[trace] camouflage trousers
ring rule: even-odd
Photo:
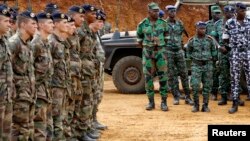
[[[230,57],[229,58],[230,62],[230,66],[231,84],[231,89],[233,100],[237,100],[239,95],[239,91],[240,85],[238,84],[240,83],[241,71],[242,67],[245,73],[247,85],[248,90],[248,94],[250,94],[250,50],[241,51],[236,48],[233,48],[230,53]]]
[[[219,66],[220,70],[219,81],[219,90],[222,96],[226,98],[228,93],[229,93],[230,89],[230,66],[229,57],[229,53],[225,54],[220,53],[219,56]]]
[[[180,76],[183,87],[183,89],[186,93],[190,93],[189,85],[188,74],[187,68],[184,56],[184,52],[185,51],[181,50],[177,52],[167,51],[167,55],[168,67],[168,82],[169,86],[173,92],[173,90],[177,90],[179,89],[178,76]]]
[[[7,141],[11,140],[11,131],[12,117],[12,113],[13,107],[12,102],[4,102],[0,100],[1,101],[0,104],[0,141]],[[1,97],[0,99],[2,99]]]
[[[78,113],[79,113],[80,121],[77,126],[78,130],[83,131],[81,132],[86,132],[90,127],[91,129],[91,120],[93,108],[93,99],[92,84],[94,80],[93,76],[84,75],[84,80],[82,80],[82,86],[83,90],[82,95],[82,99],[79,106],[80,106]]]
[[[65,107],[66,117],[67,117],[64,121],[64,133],[68,141],[68,139],[71,139],[76,138],[81,136],[81,130],[79,130],[80,116],[80,111],[81,111],[80,107],[82,99],[82,92],[83,90],[80,79],[77,77],[71,77],[72,83],[71,88],[71,97],[67,97],[67,99]]]
[[[13,101],[13,117],[12,123],[13,121],[12,132],[12,140],[15,141],[19,140],[23,141],[34,140],[34,121],[33,123],[35,109],[34,98],[35,97],[32,91],[30,82],[28,76],[15,76],[14,74],[14,78],[16,95],[15,99]]]
[[[193,60],[191,68],[192,73],[191,78],[191,85],[193,93],[193,98],[194,100],[198,100],[199,99],[199,95],[198,95],[201,84],[200,86],[201,82],[202,84],[202,93],[203,97],[208,99],[209,98],[209,94],[211,91],[213,80],[212,75],[213,77],[213,62],[211,61],[206,61],[206,64],[204,65],[196,64]]]
[[[153,82],[156,75],[159,77],[160,91],[161,96],[167,96],[167,90],[168,92],[167,85],[167,63],[165,55],[165,48],[163,47],[158,47],[158,51],[157,49],[156,51],[151,47],[152,48],[146,47],[143,48],[142,57],[143,71],[145,78],[145,87],[146,93],[148,96],[149,97],[153,97],[154,95],[154,84]]]
[[[67,90],[66,88],[53,87],[51,90],[52,98],[52,109],[53,127],[53,140],[57,141],[60,140],[60,141],[65,140],[63,125],[63,121],[65,118],[65,104],[66,100]]]
[[[46,141],[52,141],[54,129],[53,124],[52,109],[52,101],[48,103],[47,104],[47,114],[46,112],[47,116],[47,128],[46,126],[47,136]]]

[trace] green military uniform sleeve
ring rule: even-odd
[[[141,23],[140,23],[137,28],[137,42],[142,42],[143,40],[144,35],[143,35]]]

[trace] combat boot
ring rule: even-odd
[[[194,105],[194,103],[191,98],[190,96],[190,92],[188,91],[186,91],[185,94],[185,103],[190,105]]]
[[[172,93],[174,98],[173,105],[179,105],[179,99],[178,90],[173,90]]]
[[[204,112],[210,112],[210,109],[208,107],[208,100],[209,102],[208,98],[203,98],[203,103],[201,111]]]
[[[249,94],[246,99],[246,101],[250,101],[250,94]]]
[[[227,95],[227,100],[229,101],[233,101],[232,94],[231,93]]]
[[[225,95],[226,96],[222,96],[221,99],[218,103],[218,105],[226,105],[227,103],[227,96]]]
[[[198,112],[199,110],[199,99],[195,99],[194,102],[193,109],[192,107],[192,112]]]
[[[78,139],[81,141],[96,141],[96,139],[94,139],[88,136],[86,132],[83,132],[83,135]]]
[[[94,129],[91,129],[87,131],[87,136],[93,139],[98,139],[100,136],[100,132],[99,134],[98,130]]]
[[[161,110],[164,111],[168,111],[167,100],[166,102],[167,98],[168,97],[164,96],[162,97],[161,106]]]
[[[238,111],[238,100],[233,100],[233,103],[232,108],[229,109],[229,114],[232,114]]]
[[[240,106],[244,106],[245,105],[244,101],[239,98],[241,97],[238,97],[238,105]]]
[[[183,99],[184,101],[185,97],[184,94],[183,96],[179,89],[179,86],[178,89],[177,88],[176,92],[179,97],[179,99]]]
[[[146,105],[146,110],[151,110],[155,109],[155,106],[154,97],[149,97],[148,100],[149,98],[149,102],[147,106]]]
[[[93,124],[94,128],[99,130],[103,130],[107,129],[107,126],[104,125],[98,122],[97,117],[97,112],[98,110],[96,106],[93,110]]]
[[[217,91],[213,91],[211,95],[211,99],[214,101],[218,100],[217,99],[217,94],[218,92]]]

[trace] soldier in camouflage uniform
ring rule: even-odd
[[[230,48],[229,47],[227,43],[223,42],[222,38],[222,34],[225,26],[226,21],[231,18],[234,17],[235,12],[235,8],[233,6],[229,5],[228,5],[224,7],[224,14],[225,16],[223,20],[223,25],[221,26],[217,26],[216,32],[217,31],[219,38],[219,42],[220,46],[219,50],[222,52],[219,52],[219,68],[220,72],[219,79],[219,87],[221,95],[221,99],[218,103],[218,105],[223,105],[227,104],[227,96],[229,95],[230,89],[230,69],[229,54],[230,50],[226,50]]]
[[[208,107],[209,98],[209,94],[211,91],[213,81],[212,77],[213,73],[213,61],[216,57],[216,52],[215,45],[213,39],[209,36],[205,34],[206,27],[206,23],[200,21],[196,23],[197,32],[195,36],[188,41],[187,46],[187,57],[191,59],[192,61],[192,65],[191,67],[192,71],[191,82],[191,86],[193,91],[193,95],[194,105],[192,111],[193,112],[198,112],[199,110],[199,95],[198,95],[200,87],[201,82],[203,86],[202,91],[203,99],[203,103],[201,111],[204,112],[209,112],[210,110]]]
[[[8,44],[7,40],[4,36],[8,31],[10,27],[9,21],[10,19],[10,13],[9,13],[7,8],[0,6],[0,26],[1,24],[0,31],[0,81],[0,130],[0,141],[7,141],[11,139],[11,133],[12,114],[13,106],[12,108],[13,81],[12,83],[13,78],[13,74],[11,62],[11,54],[9,49],[7,45]]]
[[[39,31],[34,37],[31,43],[32,48],[34,57],[34,63],[36,82],[36,92],[37,98],[35,106],[35,112],[34,123],[35,131],[34,140],[39,141],[45,141],[47,137],[47,130],[46,132],[47,124],[47,110],[49,105],[52,101],[50,92],[49,88],[49,84],[52,74],[53,70],[51,52],[51,45],[50,47],[47,37],[48,39],[49,34],[52,34],[54,26],[52,19],[51,14],[43,12],[41,12],[37,14],[37,15]]]
[[[96,68],[97,72],[96,78],[97,78],[94,82],[94,99],[93,118],[93,125],[96,129],[103,130],[107,128],[107,126],[103,125],[102,124],[98,122],[97,117],[98,107],[102,99],[103,94],[104,76],[104,69],[105,53],[101,45],[101,41],[98,31],[103,28],[105,20],[106,20],[106,15],[103,11],[99,10],[98,10],[96,14],[96,21],[89,26],[93,33],[96,34],[98,43],[96,45],[94,51]]]
[[[89,24],[93,23],[96,19],[96,10],[97,10],[94,6],[87,4],[82,6],[85,12],[85,20],[82,26],[78,29],[77,33],[79,37],[80,43],[80,56],[82,63],[81,76],[82,76],[81,80],[83,89],[82,97],[83,95],[83,97],[81,105],[81,112],[80,118],[81,116],[81,121],[79,127],[81,127],[82,132],[82,136],[79,140],[89,140],[93,141],[99,137],[99,134],[95,131],[97,130],[90,130],[92,126],[91,123],[92,114],[93,108],[93,96],[92,87],[93,89],[92,82],[95,80],[96,72],[94,61],[94,56],[93,51],[95,46],[97,42],[96,36],[93,34],[89,28]]]
[[[208,21],[207,20],[206,34],[212,36],[218,43],[219,39],[219,35],[217,31],[216,33],[216,28],[221,28],[223,23],[222,19],[221,18],[221,14],[222,12],[219,6],[217,5],[213,5],[212,7],[211,5],[212,19]],[[214,68],[213,77],[213,83],[211,95],[212,96],[212,100],[217,100],[217,96],[219,84],[219,69],[217,65],[216,66],[216,61],[215,59],[213,63],[215,70]]]
[[[182,22],[182,21],[176,19],[176,9],[173,5],[169,5],[165,7],[168,12],[169,17],[166,20],[168,27],[167,45],[167,53],[166,53],[168,64],[168,77],[169,87],[171,87],[171,90],[174,97],[174,105],[178,105],[179,103],[179,97],[178,93],[179,89],[179,83],[175,83],[175,80],[179,81],[178,80],[178,76],[180,76],[185,94],[185,103],[188,104],[193,105],[193,102],[190,97],[190,91],[189,86],[188,73],[184,56],[184,52],[182,48],[182,34],[187,32],[186,31]],[[177,76],[176,74],[177,71]]]
[[[230,62],[231,84],[231,90],[233,99],[233,103],[232,107],[229,111],[230,114],[234,113],[238,111],[239,97],[239,85],[241,70],[243,68],[245,72],[248,91],[248,94],[250,94],[250,71],[249,73],[250,67],[250,59],[249,48],[250,38],[249,40],[250,34],[250,19],[247,18],[245,13],[246,9],[246,5],[242,4],[243,3],[238,3],[236,6],[236,11],[237,15],[236,18],[232,18],[227,21],[225,25],[225,29],[223,34],[222,39],[224,39],[226,43],[229,43],[230,52],[229,57]]]
[[[70,84],[69,72],[68,67],[69,69],[69,50],[67,45],[66,42],[67,35],[66,34],[68,31],[68,21],[67,23],[68,18],[65,14],[57,12],[56,12],[52,14],[52,17],[55,25],[54,32],[54,33],[49,36],[49,42],[51,46],[51,53],[53,60],[53,72],[51,84],[52,106],[52,113],[54,132],[53,140],[65,140],[65,137],[63,131],[63,119],[68,118],[66,117],[65,108],[65,103],[67,98],[70,97],[69,82]]]
[[[20,140],[24,141],[33,140],[34,129],[34,125],[33,121],[34,113],[35,106],[34,105],[36,99],[35,90],[35,78],[33,64],[33,54],[30,43],[30,39],[32,38],[35,33],[37,29],[36,15],[28,11],[23,11],[17,18],[18,32],[9,39],[9,46],[11,50],[12,54],[12,63],[14,75],[14,83],[15,87],[16,95],[13,102],[13,121],[12,140]]]
[[[166,39],[168,30],[167,27],[167,23],[163,20],[159,18],[158,17],[159,12],[159,8],[158,4],[152,2],[152,3],[148,4],[148,12],[149,16],[139,23],[138,27],[137,28],[137,40],[139,44],[139,46],[143,48],[142,56],[143,62],[143,72],[145,76],[145,85],[146,93],[148,97],[150,103],[146,106],[146,110],[151,110],[155,108],[154,95],[154,86],[153,82],[155,74],[159,77],[160,90],[160,94],[162,98],[161,106],[161,110],[166,111],[168,110],[166,99],[167,99],[167,68],[167,64],[165,56],[166,48]]]

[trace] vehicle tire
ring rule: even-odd
[[[136,56],[128,56],[121,59],[116,63],[112,72],[113,83],[120,92],[126,94],[133,94],[144,93],[145,91],[145,81],[142,68],[142,60],[140,57]]]

